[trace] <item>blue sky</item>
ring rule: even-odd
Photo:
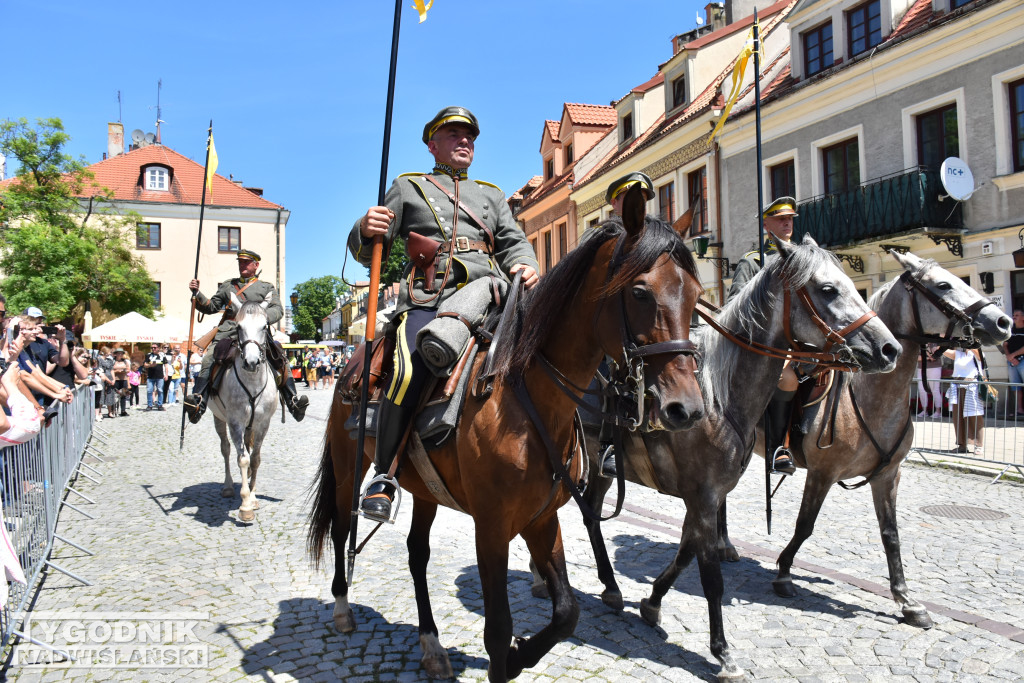
[[[390,0],[292,3],[270,2],[231,3],[182,1],[168,4],[47,0],[40,2],[6,2],[1,9],[4,77],[0,86],[0,118],[60,116],[72,138],[70,153],[96,163],[106,149],[106,124],[119,118],[117,91],[122,91],[121,119],[126,130],[155,131],[157,80],[162,79],[162,143],[202,163],[207,123],[213,118],[221,173],[265,190],[264,196],[292,211],[287,231],[286,290],[310,277],[341,273],[345,240],[352,224],[377,198],[394,4]],[[564,101],[608,104],[656,73],[658,64],[671,57],[671,36],[694,28],[704,5],[693,0],[634,2],[583,0],[496,2],[492,0],[436,0],[425,23],[419,24],[411,0],[404,0],[388,176],[429,169],[433,162],[420,139],[423,124],[445,105],[470,107],[481,123],[471,175],[497,184],[510,194],[542,169],[539,149],[544,119],[559,119]],[[366,271],[349,260],[346,277],[363,280]]]

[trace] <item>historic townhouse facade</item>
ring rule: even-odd
[[[1024,2],[1020,0],[813,0],[799,0],[788,19],[792,52],[785,68],[763,78],[762,143],[764,195],[793,195],[799,200],[796,238],[807,232],[838,254],[865,297],[898,273],[898,265],[883,249],[894,246],[933,259],[994,299],[1005,311],[1024,305],[1024,269],[1015,266],[1011,252],[1024,246],[1017,237],[1024,226]],[[721,135],[725,252],[736,258],[755,245],[757,207],[749,170],[756,165],[752,97],[749,93]],[[972,172],[976,190],[960,203],[949,197],[941,182],[940,167],[946,157],[960,157]],[[1002,374],[1004,363],[992,362],[993,375]]]
[[[718,145],[710,140],[711,130],[721,115],[724,104],[723,89],[728,90],[728,77],[753,25],[752,6],[742,3],[708,4],[706,25],[673,38],[673,56],[660,66],[656,75],[614,103],[618,118],[617,126],[576,164],[577,179],[571,196],[582,228],[592,227],[609,216],[610,208],[605,201],[605,192],[610,182],[632,171],[642,171],[652,178],[657,194],[648,204],[648,212],[672,223],[694,205],[694,219],[690,234],[706,234],[714,245],[722,242],[722,207],[719,188],[720,162]],[[788,52],[788,32],[779,28],[795,0],[784,0],[759,11],[759,20],[770,54]],[[721,302],[727,273],[706,260],[697,265],[709,298]],[[727,16],[738,17],[727,25]]]
[[[616,125],[616,112],[611,106],[565,103],[560,121],[545,121],[540,148],[544,174],[533,179],[510,199],[513,211],[536,253],[542,274],[551,269],[568,251],[576,246],[578,234],[575,206],[570,200],[569,196],[575,177],[574,170],[577,159],[588,151]]]

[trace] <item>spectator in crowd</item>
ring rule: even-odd
[[[127,376],[129,387],[129,399],[128,404],[137,407],[140,403],[139,387],[141,380],[141,374],[138,362],[132,362],[129,370]]]
[[[942,409],[942,395],[940,391],[940,384],[942,369],[942,361],[937,344],[927,344],[923,350],[926,361],[926,377],[922,379],[920,364],[917,371],[918,387],[918,399],[921,407],[918,417],[922,418],[939,415]]]
[[[103,384],[102,389],[101,405],[106,411],[104,418],[115,418],[115,408],[117,401],[117,395],[115,387],[115,379],[113,371],[115,360],[111,354],[110,348],[104,345],[100,350],[100,354],[98,358],[98,364],[100,372],[100,376]]]
[[[164,378],[165,368],[164,356],[159,345],[154,345],[151,350],[145,357],[144,365],[147,375],[147,411],[155,410],[160,411],[165,410],[163,406]]]
[[[128,373],[130,369],[130,365],[126,358],[125,349],[118,348],[113,351],[114,361],[112,369],[114,378],[114,389],[116,394],[119,407],[118,416],[128,416],[127,407],[129,388]]]
[[[325,352],[322,348],[317,351],[316,358],[317,380],[320,384],[320,388],[326,388],[326,380],[328,369],[328,360]]]
[[[183,375],[183,369],[184,361],[180,356],[180,349],[169,349],[168,357],[169,361],[168,365],[169,385],[167,392],[167,404],[175,404],[178,400],[178,391]]]
[[[70,389],[45,373],[44,369],[51,359],[58,357],[58,352],[50,343],[35,344],[41,331],[40,321],[44,318],[38,308],[25,309],[33,315],[16,316],[8,319],[8,336],[13,340],[20,335],[22,347],[17,357],[17,361],[23,371],[20,375],[21,381],[27,385],[36,401],[41,405],[49,402],[55,399],[70,403],[72,399],[72,394]],[[16,324],[19,329],[19,335],[12,334]]]
[[[102,373],[97,356],[91,356],[89,362],[90,371],[89,376],[91,386],[94,396],[95,417],[98,421],[102,415],[101,411],[104,388],[105,384],[103,380]]]
[[[978,349],[966,349],[956,348],[944,352],[944,356],[953,359],[953,379],[964,383],[953,382],[947,391],[946,397],[954,414],[954,425],[956,436],[958,453],[972,452],[979,455],[983,453],[985,403],[984,398],[979,396],[979,382],[984,379],[981,357]]]
[[[1018,308],[1013,310],[1013,325],[1010,338],[1002,344],[1002,350],[1007,360],[1008,368],[1008,382],[1018,385],[1009,389],[1016,395],[1016,409],[1015,416],[1024,418],[1024,389],[1020,386],[1024,381],[1024,364],[1022,364],[1024,353],[1024,310]]]
[[[311,384],[313,389],[316,389],[315,382],[315,375],[313,375],[313,360],[314,356],[313,352],[309,347],[305,347],[303,355],[303,361],[302,365],[306,388],[310,388]]]
[[[22,370],[17,360],[23,348],[24,342],[19,335],[15,338],[11,332],[15,324],[8,324],[6,299],[0,294],[0,405],[4,408],[0,412],[0,447],[22,443],[31,439],[39,432],[42,422],[42,414],[30,391],[21,380]]]
[[[197,380],[200,373],[204,356],[203,352],[194,351],[191,356],[189,369],[192,383],[194,384]]]

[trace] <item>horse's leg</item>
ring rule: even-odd
[[[241,505],[239,509],[239,521],[250,522],[256,518],[252,505],[249,470],[250,466],[250,455],[248,451],[245,436],[245,427],[234,423],[227,426],[236,448],[241,484]]]
[[[812,535],[815,522],[834,479],[824,476],[818,468],[808,468],[801,504],[793,537],[778,557],[778,574],[773,583],[773,591],[781,597],[795,597],[797,593],[793,584],[790,571],[796,554],[803,542]]]
[[[484,602],[485,625],[484,630],[484,644],[489,657],[488,679],[493,683],[502,683],[508,680],[506,665],[508,660],[513,632],[513,626],[507,592],[508,570],[508,540],[494,531],[500,527],[500,516],[492,521],[477,519],[475,535],[478,565]]]
[[[524,668],[533,667],[556,644],[572,635],[579,619],[579,608],[569,582],[559,524],[556,514],[544,520],[536,522],[521,533],[528,546],[533,563],[544,579],[551,595],[552,607],[552,618],[549,624],[528,640],[517,639],[509,654],[505,670],[509,678],[516,678]]]
[[[261,448],[266,432],[264,430],[261,434],[252,434],[252,446],[250,450],[250,495],[253,510],[259,509],[260,505],[256,495],[256,488],[255,484],[259,467],[261,463]]]
[[[655,580],[653,584],[650,596],[641,600],[640,609],[641,616],[649,624],[656,627],[660,622],[661,601],[683,569],[687,566],[694,556],[694,551],[688,546],[685,522],[679,547],[674,558]]]
[[[896,513],[896,500],[901,473],[898,465],[893,476],[878,476],[871,480],[871,486],[874,505],[889,569],[891,594],[901,607],[906,621],[910,625],[927,629],[933,627],[933,622],[925,607],[911,598],[906,584],[902,560]]]
[[[440,645],[437,628],[432,612],[427,581],[427,570],[430,554],[430,530],[437,511],[437,503],[416,498],[414,500],[411,526],[407,541],[409,567],[414,584],[419,624],[419,638],[423,656],[420,662],[429,676],[434,679],[449,679],[454,677],[447,651]]]
[[[691,547],[695,547],[702,586],[708,606],[709,617],[710,649],[723,668],[718,675],[718,679],[736,679],[744,677],[744,673],[732,658],[724,632],[724,622],[722,612],[722,600],[724,588],[717,541],[721,538],[717,528],[718,519],[724,509],[724,502],[719,506],[713,501],[702,501],[697,505],[688,508],[687,513],[686,527],[692,534]],[[691,510],[695,513],[691,516]]]
[[[718,512],[718,534],[717,548],[720,561],[737,562],[741,559],[738,552],[731,542],[728,531],[727,520],[727,501],[723,500]]]
[[[603,535],[600,521],[584,517],[584,522],[594,553],[599,579],[605,587],[601,595],[602,602],[613,609],[620,611],[624,608],[622,593],[615,578],[615,574],[608,554]],[[590,481],[583,497],[593,511],[600,515],[605,497],[613,481],[599,476],[598,472],[599,466],[590,468]]]
[[[227,428],[226,423],[218,418],[215,418],[215,429],[220,439],[221,450],[225,468],[225,479],[221,491],[221,496],[227,498],[233,497],[234,492],[231,471],[231,463],[230,459],[231,451],[231,442],[227,433]]]

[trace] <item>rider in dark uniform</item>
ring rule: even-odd
[[[378,422],[374,476],[360,506],[366,516],[379,520],[389,519],[398,481],[386,476],[409,426],[430,373],[416,348],[416,333],[434,318],[438,306],[464,284],[489,275],[505,278],[521,270],[525,287],[532,287],[538,280],[536,256],[523,231],[517,226],[501,189],[487,182],[469,179],[466,172],[474,157],[474,142],[480,131],[476,117],[464,107],[449,107],[442,110],[424,126],[422,139],[436,162],[432,173],[412,173],[399,176],[386,194],[384,205],[371,207],[353,226],[347,245],[360,264],[370,265],[372,238],[383,235],[386,250],[414,238],[417,253],[422,253],[420,238],[428,238],[442,246],[435,261],[436,274],[428,283],[422,270],[410,263],[403,276],[393,321],[398,324],[394,377],[386,388]],[[463,208],[455,215],[455,198]]]
[[[283,317],[283,310],[278,292],[272,284],[258,279],[260,256],[251,250],[243,249],[237,253],[239,277],[221,283],[213,297],[207,298],[199,289],[199,279],[193,279],[188,285],[196,297],[196,310],[208,314],[224,312],[214,339],[204,356],[193,394],[185,399],[185,409],[191,422],[195,424],[200,420],[207,407],[210,388],[209,382],[216,343],[225,338],[237,339],[237,324],[233,319],[244,302],[268,302],[266,309],[268,324],[273,325]],[[266,357],[280,376],[279,389],[283,396],[285,405],[296,421],[302,420],[309,401],[307,397],[299,397],[283,350],[276,341],[270,340]]]
[[[647,201],[653,199],[655,195],[653,183],[649,176],[641,172],[632,172],[612,182],[606,192],[606,202],[612,205],[613,213],[607,222],[621,222],[621,213],[626,191],[636,185],[640,186]],[[602,422],[599,440],[602,446],[601,455],[601,476],[612,478],[617,476],[617,461],[616,454],[612,446],[612,432],[613,428],[608,422]],[[607,365],[603,362],[598,371],[607,376]],[[651,216],[646,216],[645,221],[650,220]]]
[[[792,454],[786,446],[785,438],[790,424],[792,401],[796,393],[799,381],[790,361],[786,361],[775,392],[766,410],[770,432],[765,435],[766,453],[773,453],[773,470],[785,474],[793,474],[795,470]],[[763,211],[765,230],[767,237],[764,247],[766,262],[779,258],[775,240],[790,242],[793,231],[793,219],[799,214],[795,211],[796,201],[793,197],[780,197],[769,204]],[[745,254],[736,266],[732,283],[729,290],[729,298],[735,296],[762,268],[759,250],[754,250]]]

